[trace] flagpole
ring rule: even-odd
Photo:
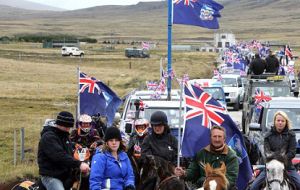
[[[183,94],[182,96],[183,92],[183,88],[184,84],[183,83],[183,78],[180,85],[180,105],[179,109],[180,107],[179,114],[179,119],[178,134],[178,146],[177,161],[177,165],[179,168],[180,164],[180,159],[181,143],[181,134],[182,118],[182,110]]]
[[[173,5],[172,0],[168,0],[168,67],[167,65],[168,71],[168,80],[167,84],[168,100],[172,99],[171,98],[171,87],[172,85],[171,80],[172,62],[172,13]]]
[[[78,101],[77,106],[77,117],[75,118],[79,118],[80,114],[80,68],[78,65],[77,70],[77,75],[78,81],[77,85],[78,83],[77,93],[77,97]]]

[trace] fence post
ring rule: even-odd
[[[24,143],[25,131],[23,126],[20,130],[20,143],[21,147],[20,148],[21,162],[23,161],[25,156],[24,155]]]
[[[14,161],[13,159],[14,165],[15,166],[16,166],[16,162],[17,152],[17,142],[16,138],[17,134],[16,133],[16,129],[14,129],[14,143],[13,147],[14,145],[13,151],[14,149],[13,153]]]

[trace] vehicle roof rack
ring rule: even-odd
[[[277,76],[276,73],[263,73],[265,74],[257,75],[249,75],[249,78],[252,79],[268,79],[266,78]]]

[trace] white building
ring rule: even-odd
[[[225,48],[236,44],[236,42],[235,35],[232,33],[228,33],[225,32],[221,33],[215,33],[214,36],[214,44],[216,48],[220,50],[220,49],[224,49]]]

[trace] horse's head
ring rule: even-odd
[[[283,189],[281,188],[285,185],[284,182],[286,174],[285,165],[286,167],[286,161],[285,157],[280,154],[273,154],[266,158],[266,182],[269,189],[278,190]]]
[[[224,163],[223,161],[220,168],[212,168],[210,164],[208,162],[205,166],[205,168],[206,178],[204,184],[203,183],[204,190],[227,190],[228,183],[229,183],[226,177],[226,167]]]

